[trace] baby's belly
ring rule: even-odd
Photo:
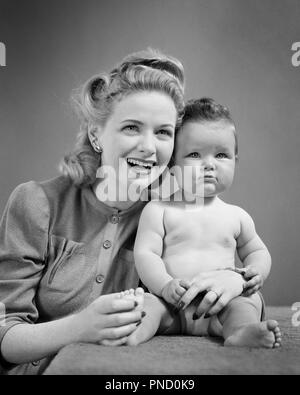
[[[196,251],[191,250],[180,253],[173,254],[166,254],[163,258],[168,273],[174,278],[186,279],[190,280],[198,274],[203,272],[230,267],[234,267],[235,265],[234,252],[224,249],[217,251],[206,250]]]

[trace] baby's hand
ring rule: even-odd
[[[190,285],[187,281],[178,279],[174,279],[170,281],[164,286],[164,287],[162,291],[162,296],[165,301],[174,305],[178,304],[177,303],[181,298],[189,287]]]
[[[261,275],[259,274],[258,270],[254,268],[249,266],[246,270],[245,275],[244,273],[244,278],[247,282],[244,286],[244,291],[243,295],[248,296],[250,296],[255,293],[262,287],[263,283],[263,279]]]

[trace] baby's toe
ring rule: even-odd
[[[274,320],[268,320],[267,323],[267,329],[270,331],[275,332],[275,329],[280,326],[278,326],[278,322]]]
[[[143,310],[144,304],[144,289],[140,287],[135,290],[135,299],[138,304],[139,305],[135,308],[138,310]]]

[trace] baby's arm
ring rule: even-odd
[[[267,248],[256,232],[254,223],[250,215],[240,208],[240,220],[241,228],[240,233],[237,239],[237,250],[239,257],[243,263],[243,264],[246,269],[245,278],[247,281],[245,288],[248,295],[249,295],[259,290],[268,276],[271,268],[271,257]]]
[[[146,205],[141,215],[134,249],[134,253],[136,268],[140,278],[150,291],[158,296],[163,297],[167,302],[175,304],[180,298],[186,290],[184,282],[178,279],[174,279],[168,274],[164,263],[161,257],[163,252],[163,241],[165,233],[163,220],[164,214],[164,208],[161,203],[152,201]]]

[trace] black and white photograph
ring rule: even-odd
[[[300,375],[300,266],[299,262],[300,188],[300,0],[0,0],[0,375],[98,375],[100,391],[201,391],[201,375]]]

